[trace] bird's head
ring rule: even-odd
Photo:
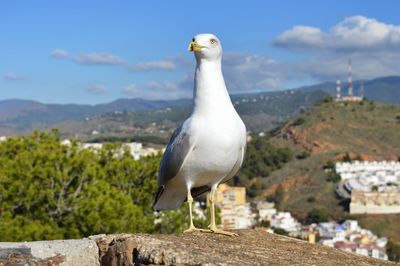
[[[195,53],[196,58],[197,60],[201,59],[214,60],[220,60],[222,55],[222,48],[221,44],[219,40],[215,35],[211,34],[199,34],[195,36],[194,36],[191,43],[189,45],[188,50]]]

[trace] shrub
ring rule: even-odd
[[[312,197],[307,198],[307,202],[312,203],[316,201],[316,200],[314,196],[310,196]]]
[[[279,184],[275,192],[275,202],[277,209],[281,209],[280,208],[285,196],[285,190],[281,184]]]
[[[293,123],[293,126],[299,126],[305,123],[305,119],[302,117],[297,118]]]
[[[389,260],[394,261],[400,262],[400,243],[389,240],[387,246],[387,251]]]
[[[274,229],[274,233],[281,235],[288,236],[289,233],[285,230],[281,228],[274,228],[273,231]]]
[[[306,151],[304,151],[302,152],[296,156],[296,158],[302,160],[300,159],[305,159],[309,157],[310,157],[310,152]]]
[[[341,180],[341,176],[335,172],[329,172],[328,174],[327,181],[330,182],[336,183],[340,181]]]
[[[260,223],[260,226],[268,228],[270,227],[270,222],[266,220],[262,220]]]
[[[343,161],[346,162],[352,162],[352,159],[349,153],[347,151],[343,157]]]
[[[335,168],[335,164],[332,160],[328,160],[324,166],[323,165],[323,169],[327,169],[332,170]]]
[[[328,96],[324,98],[323,101],[324,103],[328,103],[333,102],[333,97],[329,96]]]
[[[307,220],[306,218],[307,223],[317,223],[326,222],[328,221],[328,217],[325,211],[321,209],[319,209],[313,208],[307,215]]]

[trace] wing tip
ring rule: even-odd
[[[160,210],[155,208],[156,205],[161,196],[165,189],[165,186],[163,185],[161,186],[159,186],[157,191],[155,195],[155,199],[153,205],[152,204],[152,209],[155,211],[160,211]]]

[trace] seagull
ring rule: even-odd
[[[227,90],[221,68],[222,48],[220,40],[214,34],[198,34],[193,38],[188,50],[194,53],[197,62],[194,80],[193,111],[190,117],[178,128],[173,133],[161,160],[158,175],[158,189],[153,206],[154,211],[179,208],[187,200],[189,206],[190,226],[185,232],[209,232],[232,236],[236,236],[237,234],[222,230],[217,227],[215,219],[215,195],[218,185],[231,179],[238,171],[242,165],[246,147],[246,127],[234,108]],[[199,229],[194,226],[192,210],[193,198],[210,191],[211,217],[209,229]]]

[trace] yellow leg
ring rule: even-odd
[[[210,193],[211,211],[211,221],[209,227],[212,232],[213,233],[231,236],[239,236],[238,234],[222,230],[217,228],[215,218],[215,207],[214,203],[215,199],[215,193],[217,189],[217,184],[213,186]]]
[[[197,232],[195,231],[205,232],[209,232],[209,230],[196,228],[194,225],[193,220],[193,214],[192,209],[193,199],[190,192],[190,189],[188,189],[187,200],[189,206],[190,224],[190,225],[188,229],[184,231],[184,233]]]

